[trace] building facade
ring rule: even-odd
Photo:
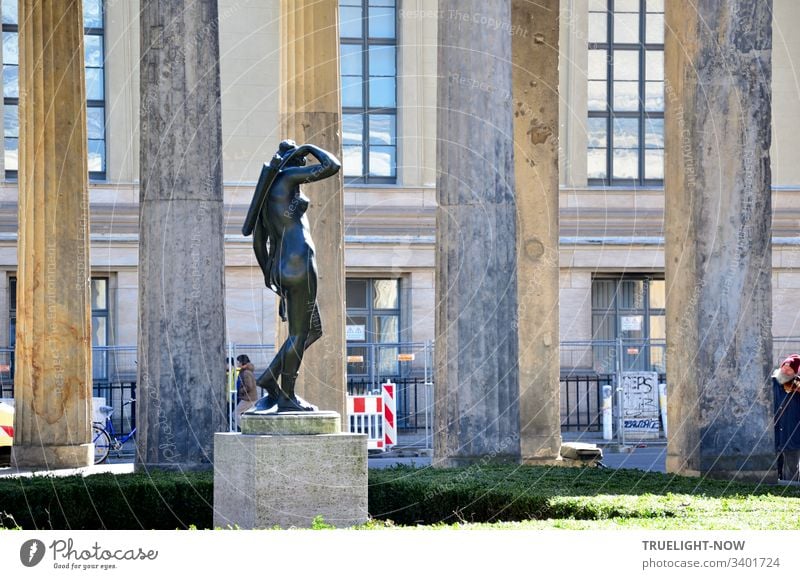
[[[562,0],[560,26],[560,333],[562,342],[562,373],[610,372],[610,346],[587,347],[589,340],[640,340],[642,345],[624,349],[626,367],[663,371],[665,327],[664,239],[664,102],[671,97],[663,73],[664,0]],[[340,16],[348,331],[351,375],[366,374],[366,363],[393,369],[392,358],[370,360],[366,343],[425,342],[434,339],[436,207],[436,109],[437,77],[437,25],[440,18],[480,18],[479,14],[440,13],[434,0],[340,0]],[[147,95],[140,94],[138,2],[84,0],[89,133],[93,344],[135,346],[137,333],[137,265],[139,150],[139,109],[147,104]],[[239,233],[262,164],[270,159],[283,135],[279,134],[279,0],[219,0],[223,141],[222,154],[226,210],[225,269],[227,341],[239,344],[273,344],[276,320],[274,295],[265,288],[248,239]],[[784,25],[800,18],[800,6],[788,0],[775,0],[773,63],[773,304],[775,337],[800,335],[798,315],[792,306],[800,297],[800,254],[795,230],[799,224],[800,165],[794,159],[800,133],[800,85],[792,62],[800,55],[800,43]],[[3,56],[4,179],[0,185],[0,312],[0,346],[14,345],[17,213],[16,152],[18,134],[16,78],[16,2],[2,2]],[[526,34],[510,27],[509,34]]]

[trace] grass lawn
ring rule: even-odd
[[[370,511],[373,517],[403,525],[421,525],[427,528],[565,529],[766,529],[777,530],[800,529],[800,487],[728,482],[630,470],[533,467],[472,467],[446,470],[399,468],[370,472]]]

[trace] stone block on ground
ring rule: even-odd
[[[561,444],[561,456],[566,459],[581,460],[602,460],[603,456],[603,452],[598,446],[594,444],[574,442],[569,442]]]

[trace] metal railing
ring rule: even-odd
[[[602,431],[602,386],[614,384],[614,376],[609,374],[602,375],[570,375],[562,376],[560,380],[560,402],[561,430],[569,432],[597,432]]]
[[[603,386],[611,386],[613,394],[614,437],[619,437],[618,426],[622,396],[619,387],[621,373],[629,371],[653,371],[658,373],[660,382],[665,381],[666,345],[664,340],[616,340],[564,341],[560,343],[561,376],[560,383],[560,411],[562,432],[595,433],[602,431]],[[380,391],[380,384],[389,380],[397,385],[397,422],[400,433],[425,433],[426,441],[432,438],[434,387],[433,371],[434,343],[427,342],[370,343],[348,343],[347,348],[347,393],[354,395]],[[123,406],[124,402],[135,397],[136,383],[136,346],[93,347],[93,395],[103,397],[109,405],[115,408],[114,427],[118,432],[127,433],[135,426],[135,405]],[[241,354],[247,354],[259,374],[267,367],[275,352],[274,344],[230,344],[227,355],[233,358]],[[11,348],[0,348],[0,398],[13,398],[14,352]],[[789,354],[800,351],[800,337],[773,337],[773,358],[775,366]],[[232,403],[235,407],[235,385],[231,381]]]
[[[775,368],[787,357],[791,354],[800,353],[800,337],[773,337],[773,364]]]
[[[129,433],[135,426],[135,404],[123,406],[129,400],[135,400],[136,382],[136,346],[116,346],[114,347],[94,347],[92,351],[93,369],[92,397],[104,398],[106,404],[114,408],[112,420],[116,432],[123,435]],[[13,348],[0,348],[0,398],[14,398],[13,378],[15,368]]]
[[[380,392],[381,384],[390,381],[397,385],[397,426],[400,434],[424,433],[426,441],[432,440],[433,406],[433,341],[420,342],[372,343],[347,343],[347,385],[348,395],[359,395]]]
[[[387,376],[384,380],[394,383],[397,388],[397,426],[399,431],[417,431],[424,430],[432,421],[432,384],[421,377],[393,377]],[[379,393],[368,380],[356,377],[347,379],[347,395],[354,396],[373,395]]]
[[[433,345],[431,341],[421,342],[370,343],[347,343],[347,371],[348,381],[356,381],[370,384],[373,389],[379,390],[382,382],[388,377],[395,379],[408,378],[419,378],[430,382],[432,378]]]
[[[624,444],[624,434],[622,426],[624,399],[621,376],[625,372],[656,372],[660,383],[665,381],[666,363],[666,340],[655,340],[618,338],[613,340],[564,341],[560,343],[561,376],[560,383],[560,412],[562,432],[585,433],[603,432],[603,388],[607,386],[611,394],[612,436]],[[664,429],[659,430],[663,436]]]

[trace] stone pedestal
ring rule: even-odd
[[[91,437],[91,345],[87,142],[83,61],[83,26],[81,2],[74,0],[55,0],[48,2],[19,2],[20,96],[19,224],[15,394],[15,437],[12,460],[19,467],[74,468],[93,464]]]
[[[770,173],[772,2],[700,0],[692,3],[666,1],[665,69],[666,73],[666,122],[665,219],[667,307],[667,368],[669,427],[667,471],[681,474],[763,481],[776,480],[772,396],[769,378],[772,369],[771,228],[771,177]]]
[[[214,433],[223,430],[228,422],[225,371],[224,234],[221,154],[222,150],[217,0],[200,0],[188,3],[178,0],[142,0],[140,16],[141,32],[141,122],[138,365],[137,402],[137,468],[188,469],[211,469]]]
[[[558,458],[561,445],[559,327],[559,175],[558,171],[559,91],[559,0],[512,0],[513,48],[513,97],[514,123],[514,157],[517,211],[518,322],[520,401],[520,447],[523,463],[534,464]]]
[[[312,143],[332,153],[342,160],[338,16],[338,0],[280,0],[281,63],[280,70],[280,138],[292,138],[299,144]],[[321,408],[328,408],[346,415],[345,365],[346,355],[345,329],[344,202],[342,171],[336,176],[302,187],[311,202],[307,215],[316,249],[316,259],[318,267],[318,301],[323,327],[323,337],[310,347],[304,358],[296,385],[298,395]],[[287,336],[287,324],[277,321],[276,346],[280,346]]]
[[[367,488],[367,435],[342,433],[340,415],[334,412],[307,412],[266,415],[244,414],[241,420],[243,433],[219,433],[215,434],[214,497],[214,527],[237,526],[244,529],[310,527],[315,517],[321,516],[326,524],[338,527],[348,527],[366,522],[368,517]]]
[[[517,312],[516,201],[514,190],[514,164],[512,92],[511,36],[506,28],[486,26],[485,22],[509,23],[511,18],[510,0],[440,0],[439,13],[480,15],[482,19],[439,18],[437,145],[437,191],[436,312],[434,465],[445,467],[491,462],[520,462]]]

